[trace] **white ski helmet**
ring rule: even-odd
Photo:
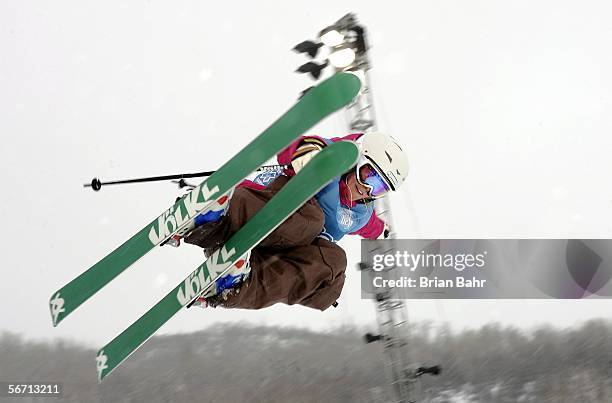
[[[358,179],[360,170],[363,165],[370,164],[375,170],[381,174],[388,184],[391,190],[396,191],[405,180],[409,170],[408,159],[406,154],[395,140],[389,135],[379,132],[366,133],[359,138],[360,146],[360,158],[356,167],[356,173]]]

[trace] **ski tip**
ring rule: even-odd
[[[63,314],[65,311],[64,304],[64,300],[62,297],[60,292],[55,292],[51,297],[49,301],[49,305],[53,326],[56,327],[63,318]]]
[[[343,81],[348,85],[353,88],[353,90],[357,93],[360,89],[361,91],[362,83],[362,79],[356,74],[352,72],[340,72],[335,74],[339,77],[339,80]]]
[[[102,349],[98,351],[98,352],[95,359],[98,378],[98,383],[101,383],[104,378],[106,377],[108,368],[107,362],[108,358],[104,351],[104,349]]]
[[[361,91],[362,83],[361,79],[356,74],[344,72],[340,72],[333,75],[322,82],[303,93],[301,98],[315,97],[319,94],[324,93],[328,97],[334,94],[340,100],[342,104],[346,104],[353,100],[359,93]]]

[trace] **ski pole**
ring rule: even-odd
[[[205,171],[203,172],[169,175],[149,177],[130,179],[125,179],[105,182],[101,182],[99,178],[93,178],[91,182],[83,185],[84,188],[90,187],[95,191],[99,191],[103,185],[112,185],[121,184],[138,183],[169,180],[178,179],[179,187],[185,186],[189,186],[184,180],[185,178],[204,177],[210,176],[216,171]],[[257,169],[257,171],[272,170],[284,167],[283,165],[265,165]]]

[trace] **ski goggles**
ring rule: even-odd
[[[383,196],[391,189],[384,177],[368,163],[366,163],[358,167],[358,171],[357,180],[360,184],[368,188],[368,195],[373,198],[378,198]]]

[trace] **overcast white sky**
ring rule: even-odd
[[[381,127],[398,138],[409,152],[412,170],[404,189],[392,199],[398,232],[401,237],[610,238],[612,233],[612,189],[610,185],[612,138],[612,6],[606,1],[437,1],[399,2],[311,2],[263,1],[252,2],[152,1],[0,1],[0,172],[3,190],[0,205],[2,259],[0,289],[0,330],[19,332],[30,338],[66,337],[100,346],[127,327],[202,261],[201,251],[193,247],[156,249],[85,304],[54,330],[46,304],[51,293],[100,259],[169,206],[179,192],[171,183],[109,187],[96,194],[80,187],[94,176],[109,179],[216,169],[293,103],[298,93],[312,82],[292,71],[306,60],[289,49],[349,11],[355,11],[371,32],[373,67],[372,77]],[[611,317],[612,301],[409,301],[411,319],[449,320],[457,328],[495,321],[524,327],[544,323],[568,327],[590,317]],[[348,279],[338,308],[322,313],[304,308],[279,306],[256,312],[193,309],[182,312],[162,329],[162,333],[197,330],[219,321],[296,325],[320,329],[345,323],[373,324],[375,319],[372,302],[360,300],[359,277],[354,267],[360,256],[358,239],[342,241],[349,254]],[[330,136],[342,133],[344,120],[340,114],[327,120],[313,132]]]

